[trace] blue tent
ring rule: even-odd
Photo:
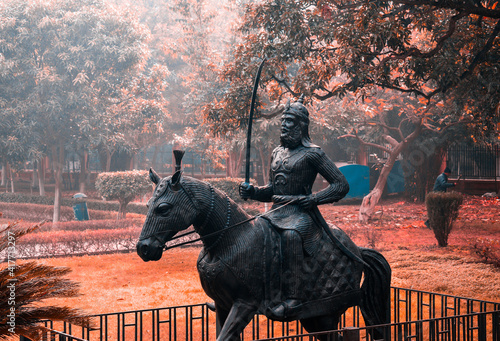
[[[350,188],[348,193],[345,198],[362,198],[368,194],[370,190],[369,167],[367,166],[355,164],[345,164],[347,165],[340,166],[339,169],[346,178],[349,184]]]

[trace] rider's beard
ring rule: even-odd
[[[281,144],[283,147],[292,149],[296,148],[300,145],[302,144],[302,134],[300,125],[296,125],[296,126],[287,131],[282,131],[280,138]]]

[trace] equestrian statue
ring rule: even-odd
[[[268,212],[252,217],[224,193],[208,183],[182,174],[181,166],[182,152],[176,151],[176,172],[171,176],[161,178],[151,168],[150,177],[156,187],[148,205],[148,212],[137,246],[137,253],[145,261],[156,261],[161,258],[167,242],[192,225],[204,244],[196,263],[203,289],[214,301],[217,316],[221,326],[217,341],[239,340],[243,330],[255,314],[262,314],[273,320],[284,321],[299,320],[307,332],[337,330],[341,315],[350,307],[359,306],[366,325],[381,325],[390,323],[390,294],[391,268],[383,256],[375,250],[359,247],[339,228],[327,224],[316,206],[339,201],[348,193],[349,186],[344,176],[321,148],[311,142],[308,131],[309,115],[301,97],[297,102],[287,104],[281,118],[281,144],[272,152],[269,183],[261,187],[250,184],[247,177],[239,188],[241,198],[274,203]],[[319,173],[329,184],[325,189],[312,193],[312,186]],[[375,340],[388,339],[383,327],[372,330],[371,337]]]

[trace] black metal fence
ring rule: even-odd
[[[416,290],[393,287],[391,291],[392,300],[391,305],[392,324],[384,326],[386,340],[416,341],[433,340],[453,341],[458,340],[500,341],[500,303],[479,300]],[[47,321],[46,326],[53,330],[57,330],[59,334],[53,332],[48,340],[70,340],[75,337],[74,341],[89,340],[163,340],[210,341],[216,339],[216,321],[215,314],[207,304],[141,310],[97,315],[93,316],[94,324],[91,328],[83,328],[72,324]],[[271,321],[262,316],[256,316],[243,333],[242,340],[296,340],[313,341],[319,334],[307,334],[298,321],[288,323]],[[365,327],[359,308],[351,308],[343,315],[338,331],[321,333],[336,341],[336,335],[343,335],[345,340],[371,340],[370,332],[373,327]]]
[[[500,178],[500,146],[496,145],[490,146],[469,146],[453,145],[448,149],[447,158],[447,164],[451,169],[453,174],[461,175],[464,179],[493,179]]]

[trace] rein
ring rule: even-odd
[[[276,211],[282,208],[295,202],[297,200],[291,200],[280,206],[266,212],[258,214],[254,216],[242,221],[209,234],[205,235],[205,236],[188,241],[173,245],[167,247],[165,244],[164,250],[168,250],[185,245],[197,242],[210,237],[215,236],[224,232],[231,229],[257,219],[257,218]],[[172,237],[171,241],[178,239],[191,234],[195,233],[197,231],[191,231],[178,236]],[[228,213],[228,224],[230,215]]]

